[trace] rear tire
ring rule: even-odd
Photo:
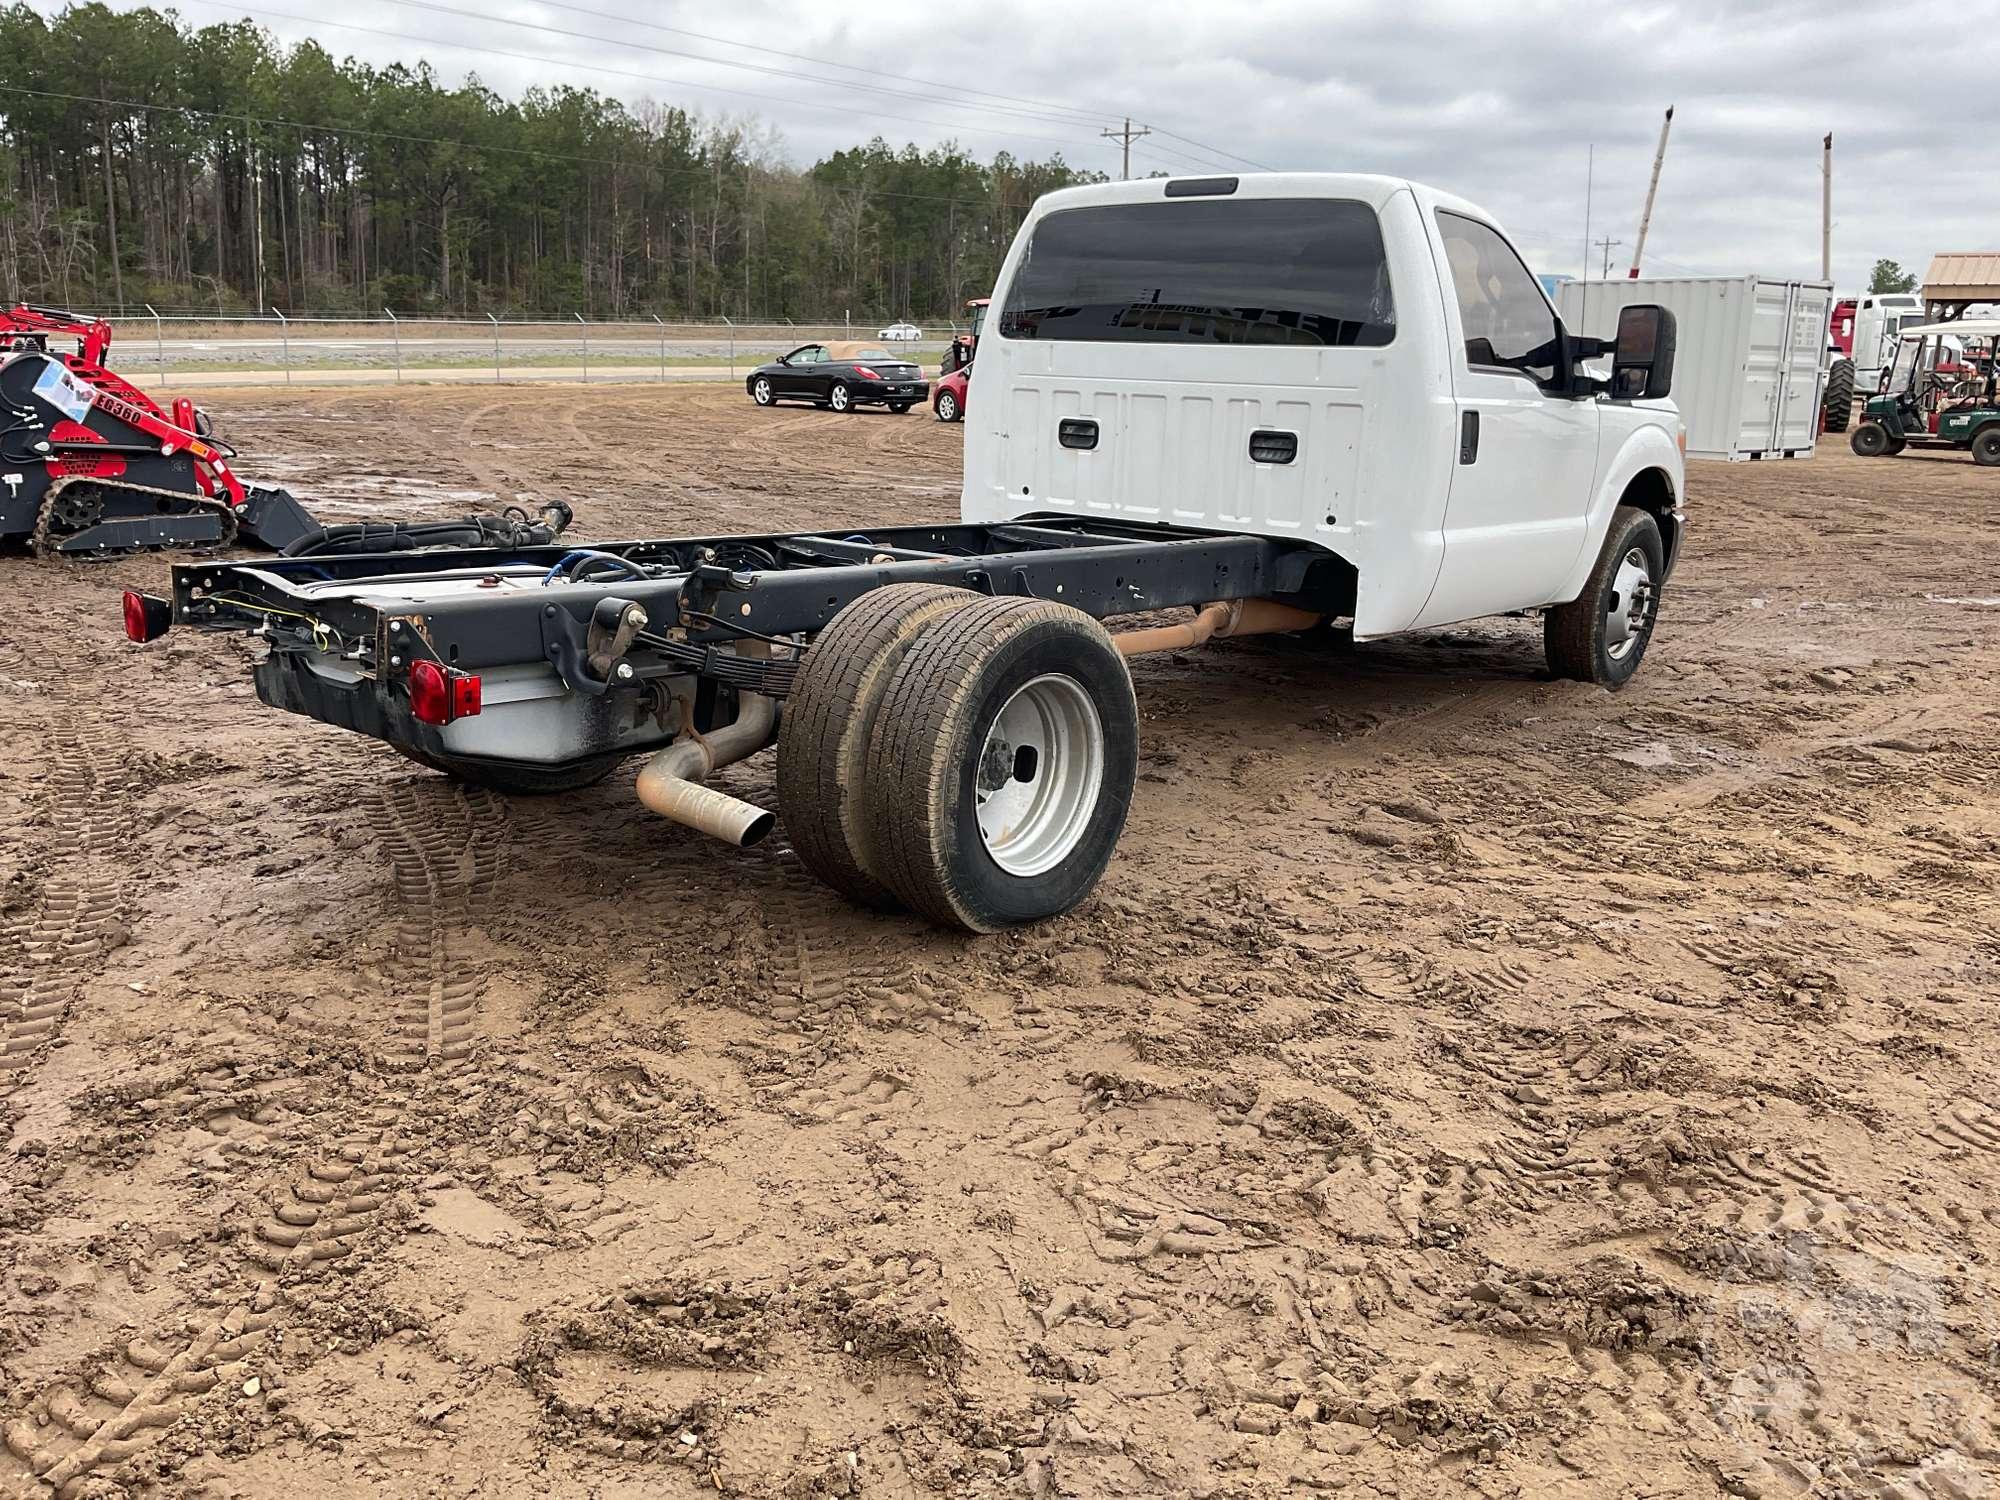
[[[897,670],[876,717],[871,743],[870,844],[875,874],[906,906],[940,924],[985,933],[1058,915],[1078,904],[1099,881],[1123,828],[1136,778],[1138,713],[1126,664],[1100,623],[1065,605],[1025,598],[986,599],[942,615],[926,628]]]
[[[899,403],[890,403],[888,407],[891,413],[898,415],[906,414],[911,409],[911,403],[907,402],[901,402]]]
[[[1840,358],[1831,364],[1822,405],[1822,432],[1845,433],[1851,419],[1855,386],[1855,367],[1852,359]]]
[[[546,767],[501,764],[447,756],[436,756],[397,744],[393,748],[416,763],[462,783],[511,795],[532,796],[554,795],[583,789],[605,780],[625,758],[622,753],[562,767]]]
[[[1857,456],[1870,457],[1883,456],[1891,451],[1892,441],[1887,430],[1881,423],[1874,421],[1865,421],[1856,428],[1850,438],[1850,448]]]
[[[1628,506],[1618,507],[1601,554],[1577,600],[1544,611],[1545,651],[1548,667],[1555,677],[1595,683],[1615,691],[1637,673],[1656,624],[1665,568],[1664,546],[1657,521],[1650,513]]]
[[[1974,462],[1982,466],[2000,466],[2000,427],[1988,427],[1978,433],[1970,446]]]
[[[835,412],[846,413],[852,409],[852,397],[848,386],[844,383],[835,382],[829,390],[829,404]]]
[[[892,678],[921,632],[940,616],[976,602],[984,596],[966,590],[931,584],[901,584],[871,590],[840,611],[812,643],[785,707],[779,732],[777,782],[780,812],[799,859],[814,875],[857,904],[893,910],[897,898],[870,871],[868,810],[874,778],[869,754],[872,730]]]

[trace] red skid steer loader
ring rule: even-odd
[[[175,399],[169,411],[103,364],[113,336],[108,322],[19,303],[0,312],[0,544],[23,542],[35,553],[73,557],[106,555],[153,548],[221,548],[240,543],[288,553],[389,551],[441,545],[533,545],[551,542],[570,521],[569,507],[556,502],[535,519],[520,511],[437,523],[323,527],[288,490],[245,485],[229,467],[236,451],[214,438],[207,414],[186,398]],[[75,337],[75,352],[52,351],[51,337]]]

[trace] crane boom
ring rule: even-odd
[[[1636,239],[1634,255],[1628,278],[1639,278],[1642,257],[1648,233],[1675,108],[1669,106],[1666,111],[1652,167],[1649,184]]]

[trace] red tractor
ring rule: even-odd
[[[1820,431],[1828,433],[1845,432],[1851,419],[1857,384],[1857,372],[1854,358],[1856,303],[1853,298],[1837,300],[1831,310],[1825,355],[1826,375],[1822,385]]]
[[[949,375],[971,363],[976,353],[976,347],[986,311],[990,302],[989,298],[970,299],[965,305],[970,321],[970,331],[955,336],[946,353],[941,374]]]

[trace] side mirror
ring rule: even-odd
[[[1658,305],[1643,304],[1624,307],[1619,316],[1609,395],[1615,400],[1659,399],[1670,395],[1676,348],[1676,322],[1673,313]]]

